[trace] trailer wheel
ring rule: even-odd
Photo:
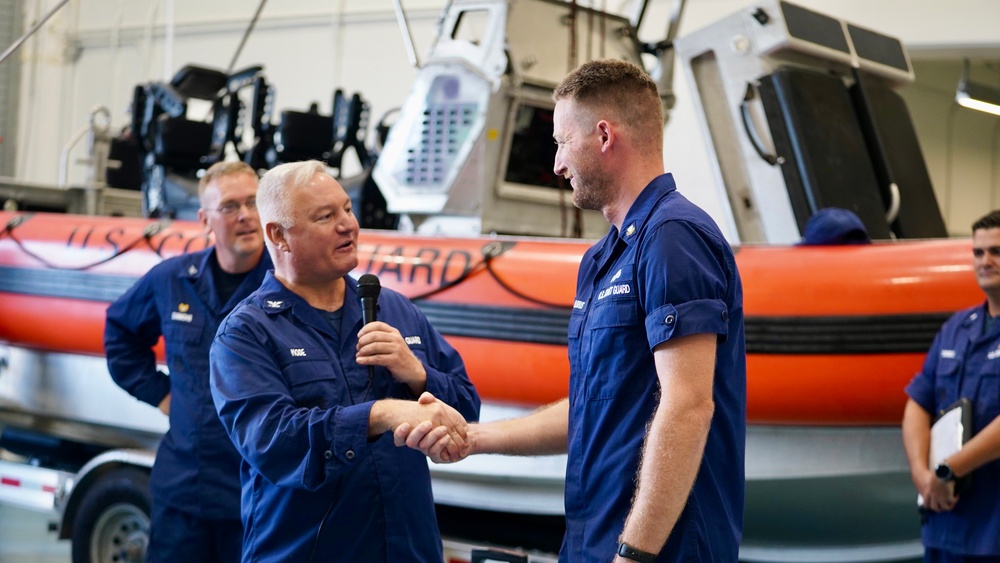
[[[143,471],[131,468],[116,470],[104,476],[88,491],[82,500],[72,533],[72,563],[141,563],[145,561],[150,529],[150,514],[151,499],[148,486],[149,476]]]

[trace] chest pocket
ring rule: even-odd
[[[959,357],[953,358],[940,358],[935,373],[935,401],[939,408],[944,408],[951,404],[959,398],[960,394],[959,386],[961,382],[958,376],[961,371],[962,363]]]
[[[339,373],[339,369],[321,349],[289,349],[282,360],[281,368],[289,387],[290,393],[298,406],[306,408],[330,408],[337,404],[347,404],[344,395],[348,391]]]
[[[590,329],[629,327],[639,324],[639,308],[637,300],[634,295],[621,298],[609,298],[597,303],[591,315]]]
[[[993,419],[1000,415],[1000,373],[997,372],[994,366],[989,366],[994,368],[993,370],[980,374],[978,387],[974,402],[974,411],[975,415],[978,419],[974,424],[975,427],[982,428],[989,424]],[[988,363],[987,365],[991,364],[1000,360],[995,360]]]
[[[163,332],[164,340],[168,343],[174,343],[186,345],[202,342],[206,338],[211,338],[215,335],[204,335],[205,323],[204,318],[198,317],[194,317],[190,322],[174,321],[168,322],[163,328]]]
[[[586,394],[588,400],[605,400],[644,392],[649,384],[640,365],[647,343],[644,323],[640,321],[638,302],[634,293],[620,298],[608,298],[596,304],[587,324],[588,332],[582,336],[588,339],[588,353],[583,368],[587,371]]]
[[[209,394],[207,383],[209,370],[209,348],[214,334],[205,334],[204,318],[196,317],[190,322],[172,321],[163,326],[163,337],[166,345],[167,362],[171,375],[171,385],[194,392],[196,397]]]

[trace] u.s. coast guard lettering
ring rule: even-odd
[[[630,294],[631,292],[631,285],[627,284],[621,284],[613,285],[601,291],[596,299],[601,300],[609,296],[614,296]]]

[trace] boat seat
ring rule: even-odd
[[[891,237],[878,182],[862,130],[847,88],[840,76],[807,68],[783,67],[760,79],[759,91],[795,218],[801,233],[812,214],[822,208],[837,207],[853,211],[864,223],[872,239],[887,239]]]
[[[328,160],[333,144],[333,117],[319,114],[314,104],[308,112],[302,112],[290,110],[282,110],[280,122],[275,131],[273,154],[269,163],[271,167],[283,163],[310,160],[314,159],[324,161]]]
[[[212,142],[212,123],[189,120],[183,117],[169,117],[162,114],[157,120],[154,132],[153,152],[156,164],[187,171],[196,170],[205,165],[205,158],[209,153]]]
[[[942,238],[948,235],[910,114],[902,97],[884,83],[854,68],[855,83],[850,90],[878,180],[881,196],[886,209],[890,209],[894,197],[889,186],[895,184],[898,194],[898,212],[890,225],[897,238]]]
[[[229,79],[228,75],[218,70],[192,65],[185,65],[172,77],[170,84],[177,92],[186,98],[193,98],[203,100],[214,100],[218,98],[220,93],[226,86]]]
[[[350,148],[354,149],[362,168],[368,168],[373,163],[371,155],[366,147],[364,142],[369,111],[368,104],[361,98],[360,94],[355,93],[348,99],[341,89],[335,91],[333,107],[334,133],[332,150],[328,160],[329,166],[341,170],[345,153]]]
[[[140,191],[143,180],[141,153],[137,143],[133,138],[122,135],[111,139],[108,156],[109,160],[115,162],[114,166],[109,165],[105,172],[107,185],[113,188]]]

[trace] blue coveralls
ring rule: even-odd
[[[363,561],[368,562],[442,562],[443,554],[433,504],[427,459],[419,451],[394,446],[391,432],[372,439],[367,438],[369,414],[374,401],[382,398],[414,399],[407,385],[395,381],[385,368],[377,367],[370,382],[367,367],[355,363],[357,335],[363,324],[355,280],[348,277],[339,331],[334,331],[319,312],[269,274],[259,291],[235,309],[219,330],[211,352],[213,398],[224,425],[242,456],[244,543],[243,562]],[[468,421],[478,420],[480,401],[458,353],[441,337],[415,305],[396,292],[383,288],[378,301],[378,319],[398,329],[427,371],[426,390],[456,408]]]
[[[240,506],[239,455],[232,446],[216,414],[209,389],[209,348],[218,326],[235,305],[258,288],[271,264],[266,251],[256,267],[248,273],[233,295],[224,303],[220,301],[213,273],[214,247],[205,250],[169,259],[153,267],[107,310],[104,341],[109,371],[117,384],[139,400],[155,406],[171,393],[170,426],[159,446],[150,481],[150,489],[153,497],[152,536],[149,551],[151,561],[177,559],[182,553],[188,562],[199,560],[189,558],[188,554],[203,554],[207,561],[219,561],[205,529],[191,531],[186,524],[165,519],[161,508],[169,507],[198,519],[214,521],[221,533],[237,536],[228,540],[220,538],[220,550],[232,542],[238,549],[241,533],[239,523]],[[164,339],[169,376],[157,371],[154,347],[162,334]]]
[[[670,174],[658,177],[640,194],[624,219],[621,234],[615,227],[584,255],[580,267],[576,299],[569,326],[570,408],[566,498],[567,531],[559,561],[567,563],[610,562],[631,503],[646,427],[657,404],[659,388],[652,349],[671,338],[700,333],[718,334],[713,398],[716,405],[703,458],[690,498],[657,561],[736,562],[742,531],[744,500],[744,463],[746,420],[746,376],[741,283],[731,248],[709,216],[677,192]]]
[[[974,436],[1000,415],[1000,321],[995,322],[988,333],[984,333],[984,319],[987,314],[986,303],[956,313],[943,326],[935,338],[921,371],[917,373],[906,388],[906,394],[933,416],[963,397],[972,402],[972,430]],[[968,488],[960,492],[960,498],[952,511],[938,513],[928,511],[926,521],[922,528],[922,539],[925,546],[960,555],[1000,557],[1000,460],[994,460],[973,471]]]

